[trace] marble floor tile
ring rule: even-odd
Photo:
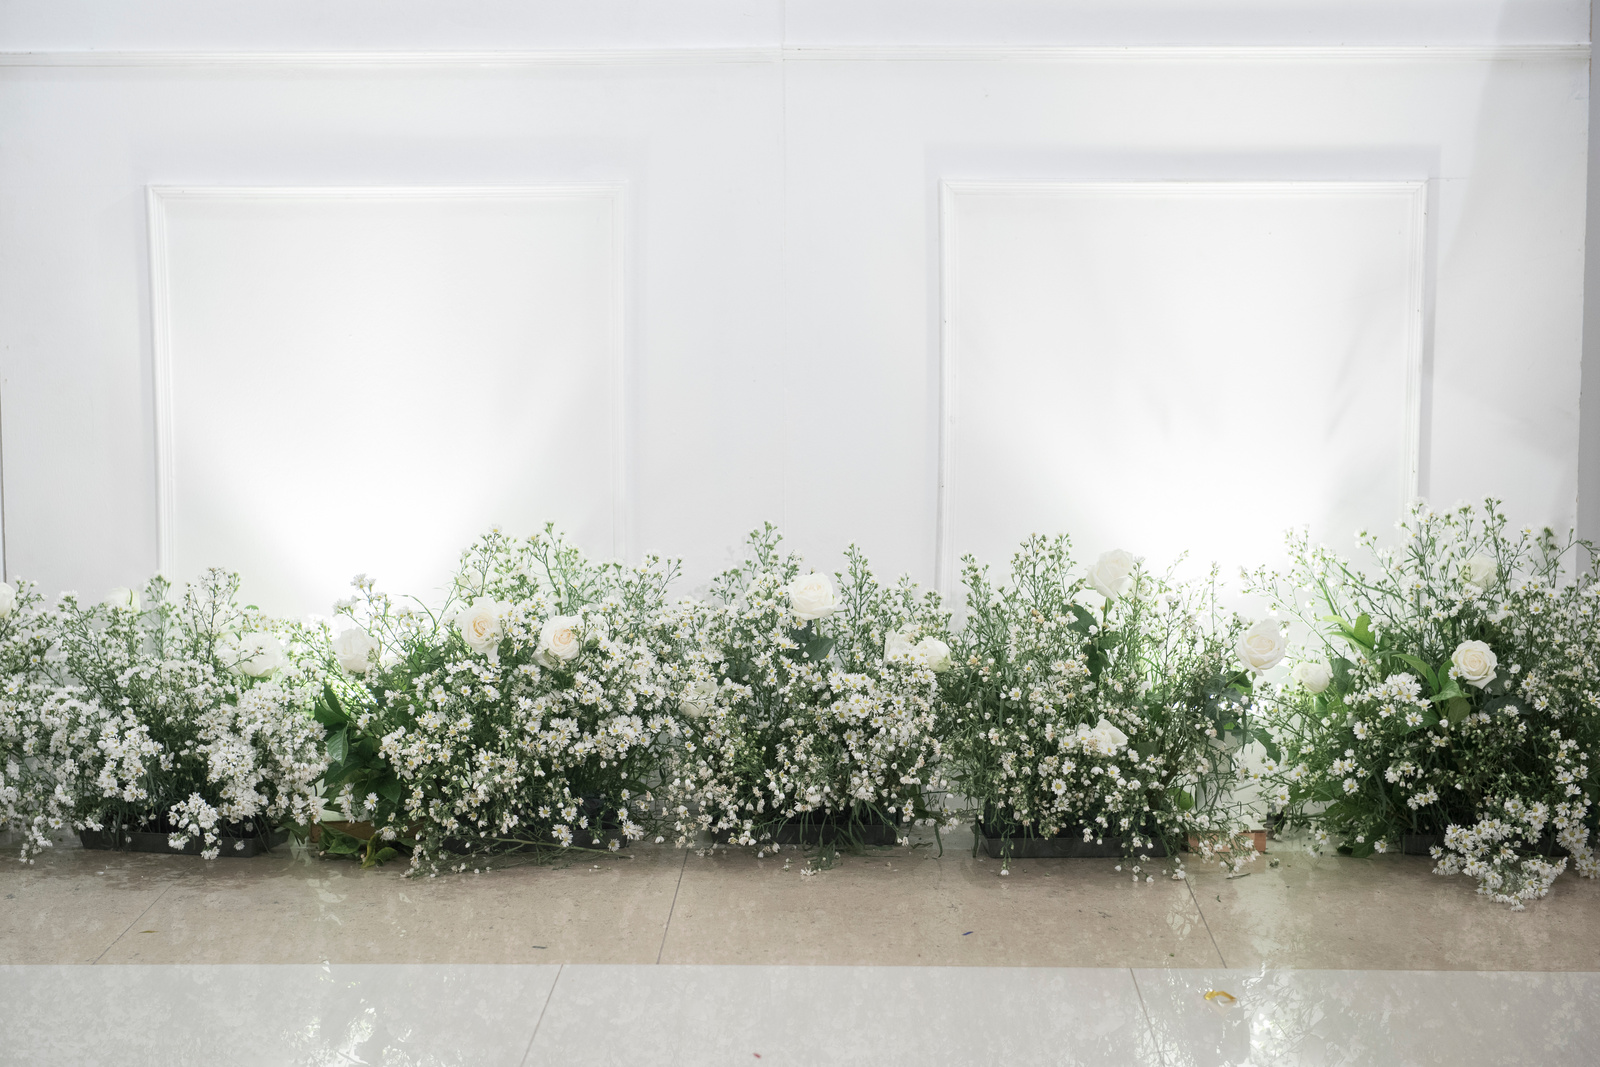
[[[182,869],[166,891],[100,959],[106,963],[469,963],[656,962],[684,859],[680,852],[642,849],[625,858],[606,857],[558,866],[519,866],[478,875],[407,879],[400,866],[363,871],[353,863],[277,856],[209,864],[186,857],[164,858]]]
[[[0,1003],[5,1005],[4,1063],[18,1065],[149,1067],[233,1067],[355,1064],[510,1067],[521,1063],[559,968],[554,966],[252,965],[246,966],[0,966]]]
[[[19,863],[11,853],[0,860],[0,964],[93,963],[144,915],[178,879],[178,872],[161,856],[133,856],[74,849],[48,852],[32,864]]]
[[[661,956],[661,963],[846,965],[857,964],[1096,967],[1101,966],[1210,966],[1222,963],[1185,884],[1159,876],[1150,884],[1109,860],[1017,860],[1003,877],[999,861],[948,851],[941,858],[923,851],[901,850],[839,858],[834,868],[807,875],[802,856],[760,858],[741,852],[689,856]]]
[[[1437,971],[1279,971],[1263,970],[1135,970],[1134,975],[1158,1045],[1167,1067],[1234,1067],[1240,1065],[1311,1067],[1449,1064],[1459,1067],[1528,1063],[1549,1067],[1595,1064],[1600,1046],[1600,974]]]
[[[1379,856],[1363,860],[1285,852],[1270,856],[1280,863],[1275,869],[1259,858],[1245,878],[1230,879],[1191,864],[1190,879],[1197,902],[1226,965],[1235,967],[1510,970],[1591,970],[1600,968],[1600,882],[1565,873],[1558,878],[1550,896],[1518,913],[1478,895],[1472,878],[1435,876],[1426,857]]]
[[[862,1064],[1154,1065],[1159,1063],[1130,974],[1125,969],[712,966],[615,967],[574,965],[564,968],[545,1010],[527,1060],[530,1067],[581,1067],[585,1065]]]

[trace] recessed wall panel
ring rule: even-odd
[[[940,552],[942,582],[951,589],[960,553],[1002,564],[1017,541],[1030,532],[1072,531],[1082,559],[1121,546],[1163,565],[1187,549],[1195,563],[1221,562],[1227,569],[1280,556],[1284,529],[1309,522],[1315,534],[1345,546],[1354,527],[1390,524],[1416,491],[1422,325],[1422,238],[1426,187],[1420,183],[986,183],[948,183],[943,193],[944,380]]]
[[[616,186],[525,189],[153,190],[151,196],[162,568],[181,581],[214,564],[242,570],[253,601],[274,612],[326,611],[357,572],[374,575],[385,588],[436,597],[459,550],[493,523],[521,536],[552,519],[602,557],[622,551],[620,196]]]

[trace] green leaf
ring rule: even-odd
[[[349,748],[348,739],[348,727],[342,727],[328,737],[327,750],[330,761],[335,764],[341,763],[347,758]]]
[[[1180,790],[1177,799],[1177,804],[1180,810],[1188,811],[1194,808],[1195,804],[1195,798],[1191,793],[1185,790]]]
[[[1335,657],[1331,663],[1334,685],[1339,692],[1348,692],[1351,687],[1351,675],[1355,667],[1354,663],[1343,657]]]
[[[1371,856],[1374,852],[1374,846],[1372,842],[1350,843],[1350,855],[1356,858],[1365,858]]]
[[[313,713],[315,720],[326,726],[333,727],[344,725],[350,721],[350,717],[344,710],[331,686],[325,684],[324,691],[314,708]]]
[[[1434,703],[1444,703],[1457,698],[1464,698],[1465,694],[1454,679],[1450,679],[1444,686],[1432,699]]]
[[[1397,652],[1394,657],[1413,669],[1419,678],[1425,682],[1431,692],[1438,690],[1437,678],[1434,672],[1424,661],[1417,657]]]
[[[1280,746],[1270,738],[1257,732],[1256,738],[1262,745],[1269,758],[1278,764],[1282,764],[1282,754]]]
[[[1362,613],[1353,625],[1337,615],[1322,616],[1323,620],[1334,623],[1338,633],[1351,643],[1358,645],[1370,651],[1373,647],[1373,639],[1370,616]]]
[[[1109,664],[1109,656],[1096,645],[1091,645],[1086,656],[1086,664],[1092,681],[1098,681],[1102,672]]]
[[[812,662],[821,662],[826,660],[837,642],[835,638],[823,636],[817,636],[804,649],[805,656]]]
[[[325,824],[321,828],[321,842],[322,850],[328,854],[337,856],[354,855],[362,849],[364,843],[359,839]]]
[[[1074,617],[1075,621],[1070,624],[1068,628],[1086,636],[1096,624],[1094,617],[1090,611],[1079,604],[1073,603],[1068,606]]]
[[[380,780],[374,787],[374,791],[392,803],[399,803],[403,792],[403,787],[398,777],[391,774]]]
[[[1447,706],[1447,719],[1453,727],[1465,719],[1472,709],[1471,701],[1463,695],[1451,698]]]

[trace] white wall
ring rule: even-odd
[[[886,568],[934,578],[939,524],[943,328],[940,193],[944,182],[1423,182],[1426,210],[1422,255],[1418,483],[1437,501],[1500,494],[1517,520],[1572,524],[1577,509],[1587,121],[1588,4],[1575,2],[1114,3],[840,0],[543,3],[283,2],[268,6],[236,0],[0,0],[0,397],[7,571],[89,594],[138,580],[158,562],[157,425],[147,187],[538,186],[612,182],[622,191],[624,551],[683,554],[696,581],[732,555],[744,530],[769,517],[824,566],[854,536]],[[1258,538],[1307,487],[1294,468],[1248,477],[1220,468],[1218,499],[1181,523]],[[1354,338],[1377,304],[1335,303],[1332,293],[1300,293],[1317,307],[1305,350],[1326,359],[1330,333]],[[1216,412],[1290,439],[1302,429],[1289,401]],[[528,484],[507,478],[505,511],[520,523],[530,508]],[[1220,379],[1260,361],[1202,346]],[[1353,424],[1382,419],[1371,392],[1358,393]],[[1076,457],[1016,456],[1051,477]],[[1349,512],[1331,488],[1306,520]],[[301,588],[290,599],[312,609],[342,592]],[[1100,551],[1111,532],[1080,530],[1080,555]],[[1142,469],[1139,492],[1159,492],[1167,471]],[[405,435],[415,413],[401,413],[378,434]],[[216,543],[246,555],[236,530]],[[400,532],[374,556],[396,557]],[[1317,531],[1347,545],[1348,528]],[[1329,250],[1304,247],[1308,267]]]

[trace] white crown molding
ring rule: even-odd
[[[1462,45],[1330,45],[1322,46],[1260,45],[1144,45],[1030,46],[984,45],[961,46],[923,45],[881,47],[861,46],[786,47],[783,51],[785,59],[807,61],[1035,62],[1200,61],[1251,62],[1425,60],[1486,61],[1540,59],[1587,59],[1591,53],[1588,42]]]
[[[1401,515],[1420,494],[1423,473],[1420,468],[1426,301],[1426,221],[1428,182],[1419,178],[1382,181],[1080,181],[1000,180],[945,180],[940,186],[940,370],[938,478],[935,542],[936,587],[948,599],[956,592],[956,561],[953,524],[958,486],[955,479],[955,448],[959,425],[956,374],[959,358],[953,311],[959,288],[959,234],[957,202],[961,196],[1053,195],[1058,196],[1152,195],[1242,193],[1263,196],[1407,196],[1409,203],[1410,242],[1407,283],[1410,308],[1403,368],[1405,397],[1401,489],[1397,515]]]
[[[147,191],[157,479],[157,526],[158,570],[169,573],[176,495],[174,463],[171,320],[167,205],[183,202],[229,202],[361,200],[372,201],[514,201],[567,200],[583,197],[608,199],[612,213],[612,251],[609,383],[611,462],[612,551],[617,559],[630,559],[633,498],[628,444],[626,291],[625,183],[606,181],[532,186],[394,187],[224,187],[148,186]]]
[[[808,62],[993,62],[1026,63],[1163,62],[1418,62],[1587,61],[1592,51],[1587,41],[1513,44],[1296,46],[1258,45],[1228,46],[1204,45],[1081,46],[939,45],[870,46],[830,45],[759,48],[664,48],[472,51],[0,51],[0,67],[296,69],[454,69],[633,64],[672,64]]]
[[[740,63],[769,63],[783,59],[779,49],[737,48],[690,49],[660,48],[654,49],[586,49],[514,51],[313,51],[255,52],[250,51],[116,52],[0,52],[0,66],[33,67],[196,67],[234,69],[261,69],[512,68],[569,65]]]

